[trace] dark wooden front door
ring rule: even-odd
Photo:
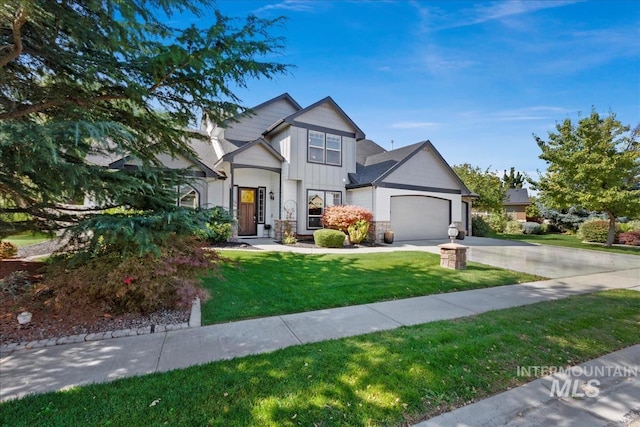
[[[238,231],[238,235],[243,236],[251,236],[257,234],[256,203],[256,194],[257,192],[255,188],[239,188],[239,208]]]

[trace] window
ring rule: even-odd
[[[340,136],[311,130],[308,130],[308,161],[310,162],[341,166],[341,145],[342,140]]]
[[[257,222],[261,224],[265,224],[265,207],[266,187],[258,187],[257,204]]]
[[[340,205],[342,202],[342,192],[312,190],[308,190],[308,229],[313,229],[322,228],[321,219],[323,213],[326,207],[336,205]]]
[[[177,187],[177,206],[195,209],[199,207],[199,193],[190,185],[186,184]]]

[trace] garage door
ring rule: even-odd
[[[394,232],[395,240],[409,240],[432,239],[447,238],[447,230],[450,223],[450,201],[448,200],[424,196],[391,196],[391,228]]]

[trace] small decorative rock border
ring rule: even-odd
[[[197,327],[201,327],[201,318],[200,299],[195,299],[192,304],[189,322],[173,324],[166,324],[150,325],[145,327],[134,329],[127,329],[65,336],[26,342],[4,344],[0,345],[0,355],[5,356],[14,351],[39,348],[59,345],[101,340],[158,333],[162,333],[170,331]]]

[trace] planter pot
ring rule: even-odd
[[[384,243],[389,244],[393,243],[394,239],[394,232],[392,231],[386,231],[384,234]]]

